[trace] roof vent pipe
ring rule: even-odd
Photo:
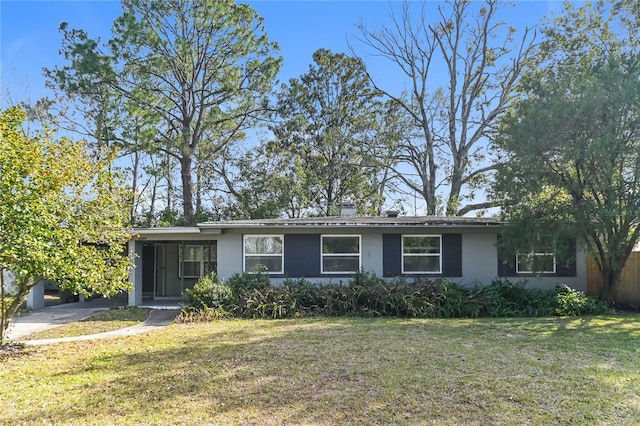
[[[385,217],[392,218],[397,218],[399,214],[399,212],[395,210],[387,210],[383,212],[383,216]]]
[[[341,207],[341,216],[344,217],[352,217],[356,216],[356,206],[353,204],[342,204]]]

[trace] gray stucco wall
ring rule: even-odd
[[[383,234],[433,234],[456,233],[462,234],[461,245],[462,277],[450,278],[464,285],[489,284],[498,277],[497,228],[436,228],[422,229],[398,227],[393,229],[341,228],[334,231],[326,229],[254,229],[248,230],[232,229],[220,234],[191,234],[187,235],[173,234],[155,236],[149,241],[194,240],[217,240],[217,268],[219,278],[225,280],[234,274],[243,272],[243,235],[248,234],[322,234],[361,235],[361,253],[362,269],[383,277]],[[551,289],[560,282],[578,290],[586,291],[586,262],[582,244],[578,244],[576,277],[556,277],[552,276],[534,277],[509,277],[508,279],[515,282],[526,280],[529,287]],[[311,282],[326,283],[346,283],[350,277],[334,276],[307,277]],[[142,277],[140,257],[135,260],[137,267],[130,277],[136,282],[136,292],[141,295]],[[141,296],[130,294],[129,303],[141,304]],[[279,284],[285,279],[280,276],[272,279],[273,284]],[[139,243],[135,245],[135,252],[140,256],[142,247]]]
[[[462,284],[469,285],[473,285],[478,283],[485,284],[489,284],[497,276],[498,254],[497,256],[496,243],[497,233],[493,232],[472,232],[470,231],[462,234],[462,273],[463,277],[459,280]]]
[[[378,276],[383,277],[383,242],[381,233],[367,234],[362,234],[361,246],[362,256],[362,268],[366,271],[373,272]]]
[[[483,284],[490,284],[498,275],[498,254],[496,246],[497,240],[497,231],[491,232],[475,232],[469,231],[462,234],[462,255],[463,277],[459,282],[466,285]],[[537,277],[514,276],[505,278],[513,282],[526,282],[526,286],[531,288],[552,289],[558,284],[565,284],[577,290],[586,292],[587,278],[585,255],[583,244],[578,243],[576,257],[576,277],[541,276]]]
[[[242,266],[243,262],[242,255],[242,234],[237,233],[233,234],[225,234],[217,235],[215,239],[218,241],[217,255],[218,259],[217,265],[218,271],[218,277],[221,279],[227,279],[234,274],[242,272]]]

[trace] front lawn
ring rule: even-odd
[[[310,424],[336,425],[351,424],[492,424],[573,424],[636,424],[640,416],[640,316],[610,316],[576,318],[441,320],[364,319],[358,318],[316,318],[297,320],[232,320],[201,324],[176,324],[147,334],[107,340],[71,342],[24,349],[23,355],[7,357],[0,361],[0,424],[253,424],[257,425]]]

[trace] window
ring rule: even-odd
[[[179,248],[179,278],[198,278],[203,276],[211,271],[210,246],[196,245],[181,245]]]
[[[266,273],[275,274],[279,274],[283,273],[283,265],[284,261],[283,250],[283,243],[284,239],[282,235],[245,235],[243,244],[244,260],[244,271],[249,272],[255,271],[259,267],[263,267]]]
[[[325,235],[321,237],[322,254],[321,269],[321,273],[352,273],[360,270],[360,235]]]
[[[516,254],[516,273],[556,273],[556,258],[554,252],[532,252],[523,254],[521,253]]]
[[[402,273],[416,273],[421,274],[432,273],[436,274],[442,272],[442,248],[440,235],[404,235],[402,238]]]

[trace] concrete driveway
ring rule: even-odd
[[[8,328],[7,341],[19,341],[23,343],[32,345],[77,340],[88,340],[138,334],[169,325],[175,318],[179,311],[176,306],[154,306],[147,320],[140,324],[122,329],[113,331],[88,335],[55,339],[29,340],[22,341],[21,338],[36,332],[45,330],[69,323],[83,320],[100,312],[108,310],[116,305],[112,299],[96,299],[82,302],[57,305],[34,311],[24,313],[13,319]]]

